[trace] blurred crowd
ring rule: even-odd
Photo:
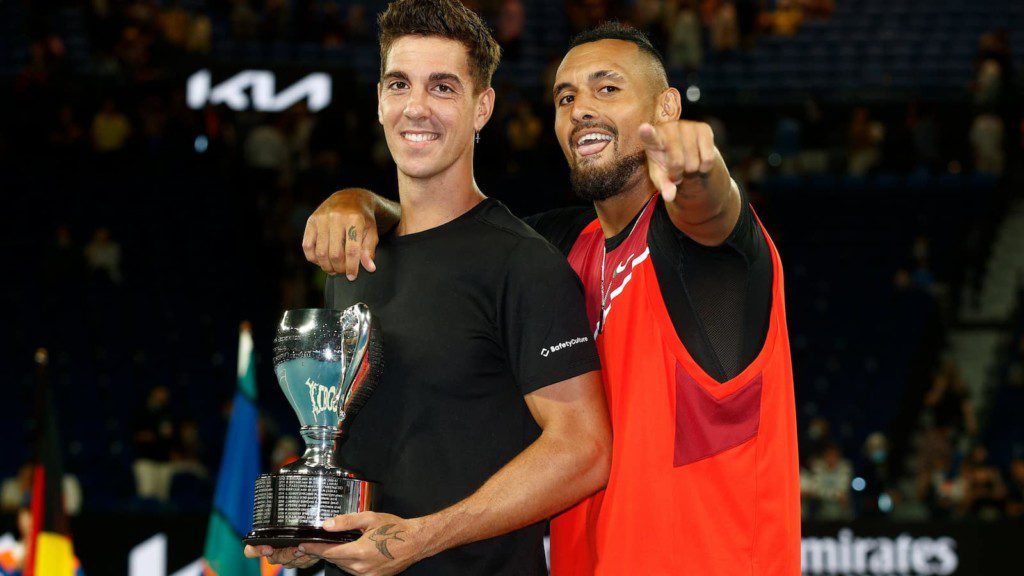
[[[372,113],[374,93],[370,85],[337,86],[345,101],[314,115],[301,103],[282,113],[235,112],[223,106],[192,110],[185,103],[183,80],[168,69],[210,53],[218,22],[236,42],[294,42],[336,47],[374,44],[374,17],[368,3],[309,0],[208,1],[96,0],[63,4],[84,7],[92,47],[89,79],[71,76],[64,36],[41,15],[31,21],[31,59],[14,81],[18,114],[5,120],[13,129],[0,136],[0,152],[41,153],[68,174],[62,183],[89,182],[87,199],[68,188],[52,215],[58,225],[48,230],[40,278],[55,309],[74,286],[83,287],[88,331],[114,331],[120,302],[166,276],[135,265],[126,237],[138,235],[107,205],[130,193],[161,210],[147,188],[146,171],[168,165],[164,203],[195,183],[177,179],[194,172],[208,180],[190,200],[202,211],[210,201],[220,222],[227,212],[244,223],[230,233],[255,256],[237,267],[258,271],[247,277],[249,297],[269,312],[321,303],[324,276],[304,260],[298,248],[306,218],[325,195],[344,185],[361,185],[391,195],[393,170],[384,140]],[[769,178],[826,174],[858,178],[886,174],[1004,174],[1010,156],[1020,152],[1020,120],[1012,108],[1014,77],[1007,33],[997,31],[980,38],[969,115],[948,115],[942,104],[925,100],[854,106],[808,97],[803,103],[770,110],[689,103],[686,116],[711,123],[736,180],[749,192]],[[943,365],[923,399],[928,416],[918,433],[913,474],[894,475],[890,439],[883,430],[840,444],[833,428],[843,425],[818,417],[806,423],[801,445],[804,510],[810,519],[841,520],[900,512],[906,518],[1021,517],[1024,512],[1024,461],[1019,456],[1008,466],[994,466],[979,434],[976,412],[954,365]],[[794,35],[805,20],[830,16],[833,0],[589,0],[566,3],[568,34],[614,16],[649,31],[673,69],[699,70],[707,50],[724,53],[754,50],[761,35]],[[523,215],[570,202],[568,186],[552,187],[543,194],[522,194],[542,174],[565,174],[564,160],[550,132],[552,108],[544,96],[534,96],[507,80],[498,88],[498,107],[478,146],[477,175],[483,188]],[[173,385],[153,384],[139,397],[129,441],[135,496],[166,503],[178,494],[208,495],[220,448],[202,434],[203,424],[187,415],[189,399],[172,397]],[[465,0],[491,22],[508,58],[518,59],[529,14],[522,0]],[[291,432],[268,415],[263,430],[266,465],[278,466],[297,457],[299,446]],[[895,283],[931,290],[937,282],[929,268],[927,237],[921,237]],[[23,470],[3,484],[4,507],[22,506],[27,481]],[[545,72],[549,78],[561,55],[553,55]],[[221,424],[228,411],[219,405]]]
[[[634,2],[607,0],[587,0],[582,2],[566,1],[566,9],[573,31],[577,32],[611,18],[626,22],[647,32],[656,46],[662,51],[670,68],[698,70],[703,66],[705,49],[725,53],[751,49],[759,35],[793,36],[806,19],[826,18],[835,10],[834,0],[668,0],[638,0]]]
[[[821,417],[811,419],[801,438],[801,485],[805,518],[826,521],[846,521],[856,518],[890,517],[899,521],[965,519],[988,521],[1024,518],[1024,454],[1017,453],[1004,465],[993,462],[979,429],[976,408],[955,364],[947,361],[935,373],[925,396],[922,423],[915,436],[916,450],[909,458],[908,475],[896,476],[889,439],[880,430],[868,434],[857,451],[845,454],[833,436],[834,432],[829,422]]]
[[[225,39],[238,43],[290,43],[332,47],[371,45],[375,43],[375,27],[372,2],[323,0],[166,0],[61,0],[56,5],[86,6],[93,72],[98,75],[123,76],[138,81],[152,80],[162,67],[211,53],[215,37],[215,26],[224,26]],[[793,36],[805,20],[827,18],[834,10],[834,0],[565,0],[569,35],[609,19],[617,19],[645,30],[664,55],[671,69],[699,70],[703,66],[705,49],[721,54],[752,49],[760,35]],[[516,59],[520,53],[528,15],[523,0],[465,0],[465,4],[480,13],[492,26],[507,59]],[[45,17],[36,17],[29,23],[35,41],[31,49],[31,64],[24,73],[38,80],[59,72],[69,52],[61,35],[53,31]]]

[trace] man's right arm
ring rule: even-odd
[[[369,272],[376,271],[373,259],[380,234],[390,231],[402,217],[400,205],[366,189],[358,188],[347,188],[334,193],[318,207],[307,220],[302,246],[306,259],[319,266],[329,274],[345,273],[349,280],[355,279],[361,266]],[[592,207],[573,206],[548,211],[524,218],[525,222],[566,256],[579,234],[597,215]]]
[[[321,204],[307,220],[302,243],[302,247],[307,260],[318,265],[329,274],[345,273],[350,281],[357,276],[360,264],[370,272],[375,271],[374,256],[380,233],[385,233],[397,224],[401,215],[400,205],[368,190],[359,188],[348,188],[336,192]]]

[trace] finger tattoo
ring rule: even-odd
[[[368,538],[375,543],[379,552],[389,560],[394,560],[393,556],[388,549],[388,542],[392,541],[405,542],[399,535],[405,532],[401,530],[391,531],[396,525],[394,524],[386,524],[376,529]]]
[[[357,240],[357,235],[356,228],[354,225],[349,228],[348,233],[348,239],[353,241]]]

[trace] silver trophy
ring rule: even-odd
[[[246,544],[280,547],[296,546],[303,542],[346,542],[359,538],[359,531],[327,532],[322,527],[324,521],[337,515],[372,510],[377,485],[335,465],[334,457],[335,441],[348,432],[352,419],[378,384],[381,359],[380,330],[366,304],[358,303],[342,311],[327,309],[286,310],[279,324],[274,342],[274,367],[278,382],[301,423],[300,432],[307,446],[302,458],[270,474],[262,474],[256,481],[252,531],[243,539]]]

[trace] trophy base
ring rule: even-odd
[[[322,529],[313,527],[282,527],[252,530],[243,540],[244,544],[256,546],[266,545],[276,548],[296,547],[303,543],[313,543],[340,544],[354,541],[361,537],[361,532],[356,530],[339,532],[328,532]]]
[[[313,469],[301,467],[297,470],[285,468],[277,472],[261,475],[256,482],[254,501],[253,529],[242,541],[248,545],[268,545],[276,548],[293,547],[305,542],[335,544],[356,541],[361,535],[360,531],[329,532],[319,527],[327,519],[341,515],[369,511],[374,508],[376,484],[361,479],[349,472],[336,468],[323,468]]]

